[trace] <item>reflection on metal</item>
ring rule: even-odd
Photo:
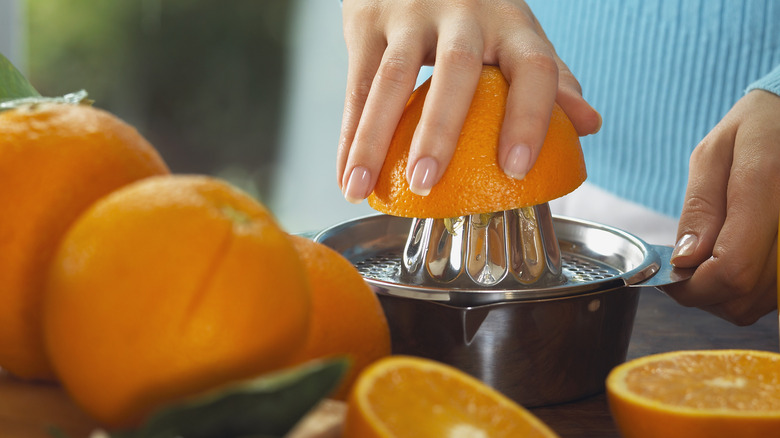
[[[445,284],[451,287],[471,287],[486,288],[509,287],[541,287],[563,284],[561,252],[554,232],[551,213],[547,204],[494,213],[473,215],[442,219],[413,219],[403,252],[401,278],[405,282],[411,284]]]

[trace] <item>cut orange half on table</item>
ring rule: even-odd
[[[361,373],[350,395],[344,433],[345,438],[483,437],[498,438],[506,437],[547,438],[558,437],[544,423],[522,407],[478,380],[454,368],[432,360],[405,356],[390,356],[374,363]]]
[[[607,393],[613,417],[624,438],[660,437],[669,438],[681,437],[690,438],[705,437],[710,438],[727,437],[731,438],[780,437],[780,354],[762,351],[740,350],[703,350],[699,351],[680,351],[648,356],[630,361],[613,369],[607,380]]]
[[[443,176],[426,197],[412,193],[406,180],[406,171],[411,141],[421,116],[424,102],[430,86],[430,80],[421,85],[411,96],[397,127],[373,192],[368,199],[369,205],[376,210],[393,216],[427,218],[448,218],[471,214],[495,212],[541,204],[565,195],[577,188],[586,178],[585,162],[576,130],[562,109],[555,103],[544,144],[536,162],[524,178],[519,180],[507,176],[500,167],[498,161],[498,148],[499,136],[504,119],[509,85],[498,67],[485,65],[458,140],[456,150]]]

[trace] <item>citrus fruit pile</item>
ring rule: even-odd
[[[622,435],[627,438],[664,437],[708,438],[731,437],[754,438],[780,435],[780,353],[745,350],[704,350],[699,351],[678,351],[647,356],[624,363],[613,370],[607,378],[608,399],[613,417]]]
[[[131,182],[154,175],[168,174],[169,170],[157,152],[136,130],[106,112],[86,106],[42,103],[0,113],[0,176],[4,189],[0,191],[0,204],[4,213],[0,216],[0,288],[3,304],[0,308],[0,366],[18,376],[29,378],[51,378],[54,374],[44,354],[40,328],[41,308],[46,270],[60,240],[81,212],[98,199]]]
[[[59,381],[80,407],[108,428],[133,428],[160,407],[238,381],[319,358],[345,355],[353,357],[352,373],[338,393],[343,397],[359,369],[390,352],[389,332],[379,301],[351,264],[339,254],[319,244],[286,233],[262,204],[224,181],[203,175],[173,175],[155,149],[133,128],[111,114],[84,104],[36,103],[0,112],[0,208],[0,300],[0,368],[23,379]]]
[[[497,66],[484,66],[452,159],[442,177],[426,197],[411,192],[405,176],[411,142],[422,113],[424,102],[430,86],[430,79],[415,90],[407,104],[391,141],[387,155],[373,192],[368,199],[369,205],[377,211],[395,216],[425,218],[449,218],[472,214],[496,212],[541,204],[568,194],[582,184],[586,178],[586,169],[578,135],[571,122],[559,106],[555,104],[545,140],[536,162],[524,178],[519,180],[507,176],[500,167],[498,161],[499,135],[505,114],[509,85]]]

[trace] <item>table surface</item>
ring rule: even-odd
[[[629,359],[667,351],[705,349],[726,349],[731,348],[765,350],[777,352],[780,348],[778,336],[778,315],[775,311],[767,315],[751,326],[739,327],[698,309],[682,307],[666,295],[653,288],[646,288],[641,291],[639,304],[627,355]],[[563,438],[571,437],[584,438],[620,438],[619,434],[610,416],[605,394],[600,394],[580,401],[554,406],[531,409],[535,414],[549,425]]]
[[[645,289],[641,291],[640,300],[628,353],[628,359],[671,350],[738,348],[778,351],[780,344],[778,337],[778,315],[774,312],[766,316],[753,325],[745,327],[738,327],[698,309],[682,307],[656,289]],[[47,426],[55,425],[74,438],[85,437],[94,427],[94,423],[74,406],[60,388],[50,385],[36,385],[22,382],[0,373],[0,435],[19,438],[39,438],[50,437],[46,431]],[[553,428],[562,438],[573,437],[613,438],[619,435],[610,416],[605,395],[602,393],[579,401],[553,406],[531,409],[535,414]]]

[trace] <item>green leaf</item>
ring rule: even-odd
[[[348,359],[333,359],[325,361],[313,361],[292,369],[267,375],[245,382],[160,410],[138,429],[111,434],[111,438],[172,438],[177,437],[192,438],[243,437],[267,438],[282,437],[308,412],[320,401],[334,390],[349,367]]]
[[[87,104],[91,105],[92,101],[88,99],[86,90],[82,90],[59,97],[43,97],[38,92],[1,52],[0,55],[0,111],[18,107],[20,106],[45,102],[50,102],[74,104]]]
[[[40,95],[24,76],[13,65],[1,52],[0,54],[0,102],[21,98],[38,97]]]

